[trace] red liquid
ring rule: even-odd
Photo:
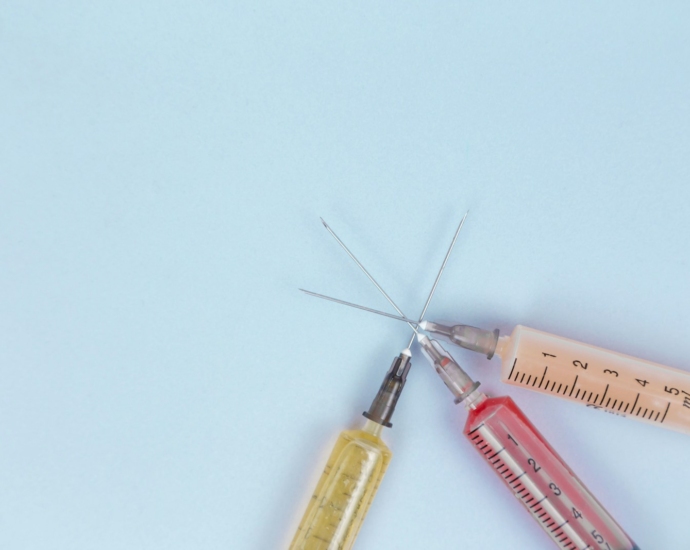
[[[636,546],[582,483],[509,397],[489,398],[478,404],[476,409],[470,411],[464,430],[465,435],[528,511],[560,548],[571,550],[639,550]]]

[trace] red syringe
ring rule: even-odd
[[[479,383],[472,380],[439,343],[420,333],[417,337],[424,354],[456,399],[456,403],[463,402],[469,414],[462,432],[547,534],[560,548],[570,550],[640,550],[583,484],[527,418],[509,396],[490,398],[478,390]]]

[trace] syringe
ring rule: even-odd
[[[459,346],[486,355],[489,360],[495,355],[501,357],[501,381],[583,404],[590,407],[690,434],[690,372],[651,362],[519,325],[515,328],[510,336],[499,336],[498,330],[490,331],[465,325],[450,326],[424,320],[418,326],[426,331],[438,335]]]
[[[394,360],[369,410],[363,413],[367,420],[361,430],[347,430],[342,432],[337,440],[291,544],[289,550],[348,550],[352,547],[393,454],[379,436],[383,427],[392,427],[390,421],[406,381],[411,364],[409,347],[413,340],[407,346]],[[403,313],[366,269],[322,219],[322,223],[377,288],[404,318]],[[428,307],[465,219],[465,214],[458,227],[420,315],[421,320]],[[416,335],[415,323],[409,323],[412,329]]]
[[[351,549],[393,454],[380,437],[383,427],[392,427],[390,421],[403,388],[411,365],[409,349],[405,349],[395,358],[371,407],[363,414],[367,419],[361,429],[343,431],[336,442],[290,546],[290,550],[312,550]]]
[[[495,354],[501,358],[501,380],[507,383],[579,403],[591,408],[634,419],[690,434],[690,372],[655,363],[523,326],[517,325],[510,336],[499,336],[498,329],[492,331],[466,325],[449,325],[424,320],[417,324],[420,329],[469,350],[484,354],[490,360]],[[415,322],[405,317],[391,314],[309,291],[303,290],[307,294],[410,323]]]
[[[571,550],[640,550],[582,483],[509,397],[490,398],[477,390],[479,383],[472,380],[439,343],[419,333],[417,337],[424,354],[455,398],[456,403],[463,402],[469,413],[463,433],[484,459],[559,548]]]

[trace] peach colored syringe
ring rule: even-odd
[[[303,290],[307,294],[416,325],[425,332],[436,335],[463,348],[483,354],[490,360],[495,354],[501,358],[501,381],[575,402],[619,416],[632,418],[690,435],[690,372],[651,362],[520,325],[516,326],[510,336],[499,336],[499,330],[490,331],[466,325],[450,325],[423,320],[418,323],[403,316],[395,315],[309,291]]]
[[[620,416],[627,417],[690,434],[690,372],[643,360],[520,325],[516,326],[510,336],[499,336],[498,330],[490,331],[465,325],[450,326],[423,320],[418,326],[427,332],[438,335],[459,346],[486,355],[489,360],[495,354],[501,358],[501,381],[576,402]]]

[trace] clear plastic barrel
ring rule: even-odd
[[[501,380],[518,386],[582,404],[615,415],[629,418],[690,434],[690,372],[666,366],[518,325],[510,337],[500,337],[495,353],[502,359]]]
[[[391,459],[392,453],[378,435],[382,426],[368,420],[362,430],[350,430],[342,432],[335,445],[290,547],[290,550],[349,550],[353,544]]]
[[[474,402],[464,429],[464,434],[511,491],[559,548],[570,550],[640,550],[551,447],[515,404],[510,397],[484,398]]]

